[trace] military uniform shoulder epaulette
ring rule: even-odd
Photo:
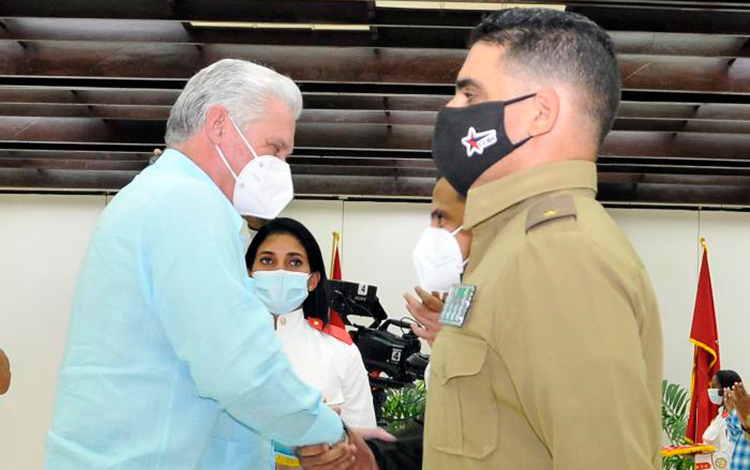
[[[570,217],[577,218],[577,208],[573,197],[567,193],[561,195],[551,196],[542,200],[534,205],[528,210],[525,230],[527,232],[533,228],[553,220]]]
[[[343,328],[330,324],[330,323],[324,326],[322,321],[320,319],[310,317],[308,321],[311,327],[320,332],[333,337],[338,340],[343,342],[348,345],[353,344],[353,340],[347,331]]]

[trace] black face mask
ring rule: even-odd
[[[433,138],[432,157],[439,171],[460,194],[466,196],[470,187],[480,175],[497,162],[528,141],[530,136],[514,144],[510,140],[505,129],[504,122],[505,106],[536,96],[534,93],[505,101],[495,101],[459,108],[443,107],[439,112]]]

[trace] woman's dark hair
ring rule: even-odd
[[[261,244],[271,235],[280,234],[288,234],[296,238],[305,249],[310,266],[311,272],[319,272],[320,280],[317,286],[309,295],[303,304],[304,318],[317,318],[327,324],[329,320],[327,298],[324,285],[327,279],[324,262],[319,245],[310,231],[302,223],[290,218],[278,218],[270,221],[259,230],[252,240],[245,257],[247,269],[251,270]]]
[[[742,381],[738,373],[734,371],[730,370],[719,370],[715,375],[722,389],[727,388],[731,388],[733,385]]]

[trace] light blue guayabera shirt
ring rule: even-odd
[[[60,373],[52,426],[47,436],[47,470],[179,470],[215,468],[204,462],[215,425],[223,409],[259,434],[249,434],[249,447],[264,441],[260,434],[293,445],[338,441],[343,431],[339,417],[323,404],[321,394],[296,378],[275,337],[268,310],[250,289],[244,261],[244,241],[240,235],[243,220],[209,177],[186,156],[169,149],[111,201],[99,220],[81,267],[69,326],[68,341]],[[228,451],[243,451],[234,445]],[[221,454],[212,459],[221,462]]]

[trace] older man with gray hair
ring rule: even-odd
[[[291,175],[285,159],[292,151],[296,121],[303,107],[300,91],[290,79],[254,63],[224,59],[198,72],[188,83],[172,109],[166,132],[167,151],[114,198],[99,219],[81,268],[70,320],[67,347],[60,372],[53,422],[48,434],[46,468],[51,470],[96,469],[195,469],[201,465],[217,419],[224,410],[259,434],[292,445],[340,442],[345,436],[339,416],[322,403],[321,394],[297,379],[274,337],[271,317],[262,302],[252,294],[244,263],[243,215],[268,219],[276,217],[293,196]]]

